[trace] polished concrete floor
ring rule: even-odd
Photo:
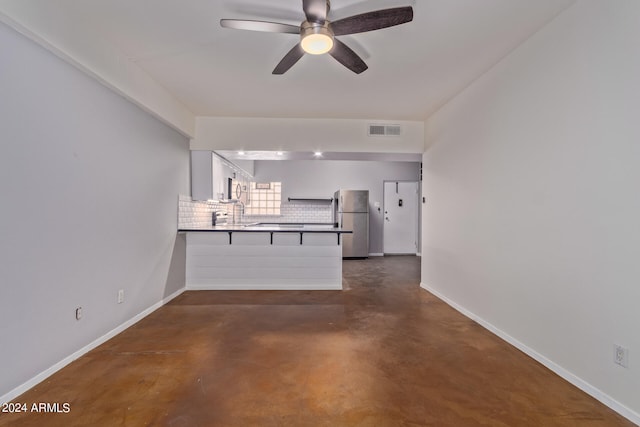
[[[345,291],[277,291],[187,292],[129,329],[73,363],[22,396],[16,402],[69,402],[70,413],[0,415],[0,426],[320,426],[629,426],[634,425],[419,288],[419,257],[388,257],[344,262]]]

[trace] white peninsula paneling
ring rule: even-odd
[[[273,233],[273,243],[269,232],[233,232],[230,239],[229,232],[187,232],[186,285],[188,290],[313,290],[342,289],[342,246],[338,244],[337,233],[304,233],[301,240],[300,233]]]

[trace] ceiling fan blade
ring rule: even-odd
[[[327,17],[329,7],[329,3],[325,0],[303,0],[303,9],[306,16],[307,21],[311,22],[320,23],[324,23]]]
[[[292,25],[286,24],[263,21],[250,20],[220,19],[220,25],[225,28],[256,31],[280,33],[300,34],[300,27]]]
[[[333,49],[329,53],[330,55],[343,65],[348,68],[355,73],[359,74],[368,69],[368,67],[360,57],[352,50],[338,39],[334,39],[334,45]]]
[[[272,74],[280,75],[283,74],[291,68],[305,53],[299,42],[287,53],[273,71]]]
[[[372,31],[398,25],[409,22],[413,20],[413,10],[411,6],[373,11],[348,17],[331,23],[331,28],[336,36]]]

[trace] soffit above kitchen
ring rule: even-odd
[[[268,160],[272,161],[295,160],[335,160],[358,161],[371,161],[420,162],[422,159],[422,155],[418,153],[384,153],[362,152],[318,152],[296,151],[248,151],[226,150],[216,150],[216,153],[228,160],[235,162],[238,161],[245,161]]]
[[[188,122],[198,116],[284,118],[325,118],[403,120],[423,120],[575,1],[571,0],[331,0],[331,20],[373,10],[409,6],[414,9],[413,22],[372,32],[344,36],[340,38],[367,63],[369,68],[361,74],[354,74],[327,55],[306,55],[284,75],[272,75],[273,68],[300,38],[296,35],[233,30],[220,27],[219,20],[225,18],[272,21],[299,26],[304,19],[300,0],[153,0],[0,0],[0,19],[58,54],[186,134],[193,136],[193,125]]]

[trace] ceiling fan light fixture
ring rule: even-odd
[[[330,0],[302,0],[302,8],[306,19],[298,26],[274,22],[250,20],[228,19],[220,19],[220,25],[225,28],[277,33],[300,34],[300,40],[284,56],[272,71],[273,75],[283,75],[306,54],[319,55],[328,53],[338,62],[356,74],[360,74],[369,68],[366,64],[356,53],[340,40],[333,37],[374,31],[407,23],[413,21],[413,6],[408,6],[377,10],[358,14],[331,21],[329,20]]]
[[[309,54],[316,55],[327,53],[332,49],[334,44],[333,33],[329,27],[328,20],[324,24],[312,23],[306,21],[301,24],[301,46],[304,51]]]

